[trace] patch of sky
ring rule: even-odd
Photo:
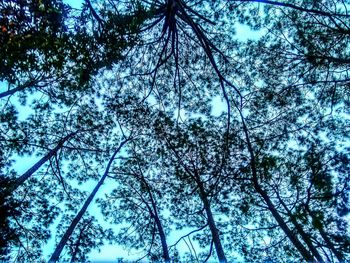
[[[3,81],[0,81],[0,91],[1,93],[6,91],[7,89],[7,82]]]
[[[72,7],[73,8],[80,9],[82,6],[83,1],[81,0],[63,0],[63,4],[64,3]]]
[[[237,23],[236,22],[235,27],[236,35],[235,35],[237,39],[241,41],[256,40],[260,39],[265,33],[266,35],[266,30],[260,29],[262,30],[253,30],[248,26],[243,24]]]
[[[212,108],[211,113],[212,116],[218,117],[224,113],[227,112],[227,104],[224,100],[222,96],[216,96],[212,98],[211,104]]]
[[[29,169],[43,157],[41,156],[30,155],[22,156],[15,155],[10,158],[14,160],[14,163],[11,168],[17,173],[15,174],[21,175],[23,174]]]

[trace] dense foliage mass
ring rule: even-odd
[[[79,10],[59,0],[0,0],[0,229],[0,259],[15,262],[63,261],[80,262],[89,260],[89,253],[109,243],[130,252],[134,256],[122,258],[128,253],[119,254],[119,259],[164,262],[344,262],[350,259],[349,213],[350,145],[350,0],[225,0],[221,1],[201,0],[85,0]]]

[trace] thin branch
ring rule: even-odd
[[[314,9],[305,8],[300,6],[289,3],[285,3],[276,1],[262,0],[232,0],[230,1],[239,2],[254,2],[267,4],[277,6],[285,7],[293,9],[300,11],[318,15],[330,17],[332,16],[345,17],[350,17],[350,15],[337,13],[331,13],[320,10]]]
[[[208,224],[205,224],[205,225],[197,229],[192,231],[185,235],[179,238],[173,245],[169,246],[169,249],[171,249],[171,248],[176,246],[181,240],[189,236],[194,233],[198,232],[202,230],[208,226]]]

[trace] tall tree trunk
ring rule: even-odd
[[[199,189],[200,198],[203,203],[204,209],[206,212],[209,227],[212,235],[213,241],[219,261],[221,263],[226,263],[227,261],[221,242],[218,229],[217,229],[213,215],[211,210],[210,203],[207,197],[207,194],[201,181],[199,176],[195,170],[193,174],[192,172],[183,162],[180,156],[173,146],[165,136],[164,138],[176,157],[179,161],[181,165],[185,170],[188,175],[192,178],[197,185]]]
[[[289,239],[298,250],[305,260],[309,262],[314,261],[314,257],[311,254],[293,233],[277,210],[276,208],[270,199],[267,193],[260,187],[259,183],[255,182],[253,178],[254,183],[254,187],[256,191],[260,194],[266,203],[268,207],[268,208],[279,225]]]
[[[297,221],[295,217],[287,206],[279,195],[277,192],[278,199],[286,211],[288,216],[295,227],[299,234],[306,244],[312,253],[319,262],[323,262],[323,258],[322,257],[317,250],[314,245],[313,245],[311,240],[307,233],[306,233],[302,227]]]
[[[51,150],[43,157],[36,163],[23,174],[23,175],[16,179],[9,189],[7,191],[7,195],[11,194],[13,192],[20,186],[30,177],[45,163],[58,152],[58,150],[62,148],[65,142],[66,142],[71,138],[77,134],[77,132],[73,132],[68,135],[60,140],[55,148]]]
[[[252,147],[247,126],[246,126],[244,118],[242,112],[238,109],[243,127],[243,131],[246,138],[247,143],[248,151],[250,155],[250,163],[253,181],[253,185],[258,194],[263,198],[269,209],[272,215],[275,219],[288,238],[296,248],[305,260],[309,262],[314,261],[314,257],[312,255],[292,232],[285,221],[279,213],[275,206],[266,192],[262,188],[259,183],[258,178],[254,151]]]
[[[129,139],[125,139],[114,152],[108,163],[105,171],[103,175],[91,193],[78,213],[75,217],[66,231],[62,237],[54,252],[49,260],[50,263],[57,262],[63,249],[67,242],[69,238],[72,234],[75,228],[83,216],[96,194],[106,178],[108,174],[113,161],[118,153],[124,145],[125,144],[129,141]]]
[[[226,263],[227,261],[221,242],[219,234],[219,231],[216,226],[213,214],[212,213],[210,203],[208,199],[207,194],[205,190],[202,182],[198,180],[196,180],[199,188],[200,193],[200,197],[203,203],[204,208],[206,212],[208,224],[212,235],[213,241],[215,247],[219,262],[222,263]]]
[[[159,234],[161,241],[164,262],[169,263],[171,262],[168,247],[166,240],[165,232],[164,231],[156,208],[152,208],[154,209],[154,218]],[[152,205],[153,207],[153,204]]]
[[[0,93],[0,99],[14,94],[19,91],[21,91],[27,88],[36,84],[36,81],[30,81],[27,83],[25,83],[16,87],[16,88],[11,89],[4,92]]]
[[[144,184],[145,184],[146,188],[151,200],[152,208],[151,214],[153,217],[155,221],[159,234],[161,241],[164,262],[169,263],[171,262],[165,233],[160,219],[159,216],[157,207],[156,202],[153,197],[153,195],[149,186],[143,175],[141,175],[141,179]]]
[[[91,218],[84,226],[80,231],[78,238],[74,245],[74,248],[70,262],[70,263],[74,263],[76,261],[76,257],[78,253],[79,248],[81,244],[81,240],[83,237],[85,230],[89,228],[89,226],[91,223],[93,218]]]
[[[334,254],[340,263],[341,262],[345,262],[345,259],[343,255],[335,248],[333,243],[332,242],[329,238],[327,234],[323,229],[319,229],[319,231],[326,244],[328,247]]]
[[[339,262],[344,262],[345,259],[343,255],[338,251],[337,250],[325,231],[324,230],[323,228],[319,228],[318,230],[320,234],[325,242],[327,246],[333,253],[335,255]],[[314,221],[316,218],[315,214],[314,212],[310,210],[308,205],[306,205],[306,210]]]
[[[151,201],[151,207],[148,202],[148,201],[143,198],[141,193],[139,194],[141,199],[145,204],[151,216],[154,220],[156,224],[157,229],[159,233],[159,236],[161,240],[162,249],[164,262],[169,263],[171,262],[165,233],[159,216],[156,201],[154,200],[152,192],[150,187],[148,183],[144,177],[142,173],[136,175],[137,179],[140,179],[142,184],[146,189]]]

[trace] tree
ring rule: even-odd
[[[38,91],[49,95],[51,100],[57,99],[62,103],[69,103],[65,95],[67,88],[72,96],[76,90],[84,91],[89,88],[88,84],[93,76],[97,74],[100,69],[111,67],[122,58],[123,51],[133,45],[137,38],[137,31],[145,16],[143,6],[137,5],[131,14],[114,14],[110,11],[106,11],[103,17],[98,16],[88,0],[83,7],[81,14],[77,14],[74,10],[60,1],[20,1],[14,0],[1,3],[1,36],[0,40],[2,45],[1,56],[0,80],[5,81],[8,87],[6,91],[0,93],[0,98],[5,98],[19,92],[23,96],[27,90],[31,92]]]
[[[165,223],[170,224],[164,218],[162,214],[162,210],[166,205],[162,191],[156,190],[161,187],[164,191],[164,183],[157,179],[158,175],[156,171],[152,170],[152,163],[143,163],[141,155],[133,154],[130,159],[122,163],[120,167],[112,177],[118,182],[119,186],[113,190],[106,200],[100,200],[100,204],[106,219],[121,225],[121,229],[116,239],[118,243],[128,248],[129,246],[134,249],[143,248],[146,250],[139,260],[144,258],[148,258],[153,261],[163,259],[165,263],[171,261],[166,235],[167,229]],[[142,171],[148,167],[148,171]]]
[[[258,1],[252,0],[206,1],[159,0],[153,1],[84,1],[80,9],[74,9],[60,1],[12,1],[0,2],[0,82],[0,171],[2,186],[0,195],[1,233],[4,239],[0,245],[2,259],[17,261],[44,260],[43,251],[51,236],[60,241],[50,260],[59,261],[62,250],[67,252],[63,260],[87,260],[91,250],[102,246],[105,241],[124,244],[126,250],[139,251],[150,260],[209,261],[215,249],[217,259],[221,262],[243,259],[250,262],[293,261],[343,262],[349,259],[349,237],[347,221],[349,210],[349,71],[349,2],[340,0],[324,1]],[[234,34],[242,23],[256,36],[254,40],[245,40]],[[94,210],[94,218],[86,211],[99,192],[100,213]],[[219,97],[224,101],[214,109],[222,108],[222,115],[213,113],[213,104]],[[134,138],[119,151],[120,138],[127,138],[131,133]],[[109,223],[125,229],[118,234],[106,228]],[[17,164],[26,158],[31,158],[26,169]],[[83,190],[88,184],[96,186],[89,194]],[[106,179],[111,183],[106,191],[100,187]],[[186,243],[191,255],[187,256],[181,245]],[[179,229],[185,234],[173,239]]]
[[[225,165],[225,159],[218,154],[216,147],[221,147],[225,148],[224,144],[225,140],[221,139],[216,134],[205,129],[206,125],[199,120],[195,121],[189,122],[185,131],[178,127],[168,127],[163,123],[157,123],[155,129],[159,134],[159,136],[166,148],[166,155],[167,165],[178,178],[182,191],[187,190],[193,194],[197,193],[201,204],[200,209],[206,214],[206,224],[209,228],[211,233],[212,243],[214,244],[219,262],[227,262],[219,232],[220,231],[214,218],[213,205],[211,200],[221,189],[222,180],[226,179],[223,173]],[[169,133],[166,131],[172,131],[173,134]],[[172,197],[176,200],[176,196]]]
[[[112,155],[108,163],[105,171],[103,175],[83,205],[79,212],[76,216],[71,223],[69,227],[61,239],[50,259],[49,262],[54,262],[58,261],[60,254],[62,251],[70,236],[71,236],[77,225],[82,218],[88,207],[92,201],[99,189],[102,185],[107,177],[112,164],[112,163],[122,148],[124,144],[126,144],[130,138],[128,138],[121,142]]]

